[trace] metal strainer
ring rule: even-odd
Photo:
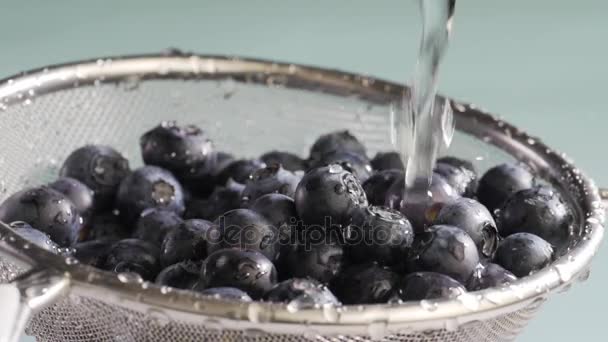
[[[459,132],[450,153],[475,160],[479,169],[510,159],[521,160],[559,189],[577,212],[577,222],[569,249],[549,267],[503,288],[466,294],[456,299],[415,303],[313,308],[295,311],[286,305],[255,302],[244,303],[205,298],[196,293],[155,286],[127,274],[117,275],[77,263],[75,259],[50,254],[13,234],[8,227],[0,223],[0,292],[7,317],[0,320],[0,329],[18,332],[28,321],[27,332],[42,341],[262,341],[266,342],[319,341],[509,341],[514,339],[550,294],[563,289],[588,276],[591,259],[597,251],[604,232],[604,211],[597,187],[564,157],[516,128],[466,104],[452,101]],[[168,54],[92,60],[40,69],[0,82],[0,200],[22,188],[56,178],[58,165],[73,149],[87,143],[105,143],[117,147],[131,159],[133,166],[139,165],[138,136],[164,119],[197,124],[209,132],[219,148],[243,156],[255,156],[277,147],[303,155],[317,135],[336,129],[348,129],[365,142],[371,152],[390,149],[390,110],[408,90],[401,85],[352,74],[309,67],[246,59],[191,55],[174,52]]]

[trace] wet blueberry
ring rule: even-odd
[[[568,242],[571,234],[573,234],[574,214],[564,201],[559,193],[552,188],[543,186],[520,191],[512,195],[505,203],[499,212],[497,219],[500,235],[507,236],[514,233],[523,232],[535,234],[550,243],[560,251],[568,246]]]
[[[216,178],[216,184],[221,186],[226,184],[229,179],[233,179],[234,181],[239,183],[244,184],[249,180],[252,174],[257,170],[265,167],[266,166],[262,161],[255,159],[239,159],[232,162],[222,169],[218,174]]]
[[[392,170],[399,170],[403,171],[405,168],[400,156],[397,152],[378,152],[375,156],[370,163],[373,169],[377,171]]]
[[[103,267],[106,258],[110,251],[112,247],[116,241],[105,239],[101,239],[97,240],[92,240],[78,243],[73,246],[74,250],[73,256],[78,259],[80,263],[86,264],[97,267]]]
[[[50,238],[48,235],[34,228],[26,222],[16,221],[9,224],[9,227],[18,235],[24,239],[47,251],[52,253],[57,254],[59,250],[59,246],[54,242]]]
[[[264,300],[272,302],[285,303],[297,309],[317,307],[327,305],[340,305],[339,301],[329,289],[324,285],[312,279],[293,278],[277,284],[269,291],[264,295]]]
[[[105,212],[107,213],[95,214],[90,221],[88,235],[88,240],[106,239],[107,240],[120,240],[128,238],[132,232],[132,228],[123,224],[117,212]]]
[[[425,229],[423,233],[417,235],[413,245],[409,262],[410,267],[417,271],[424,271],[435,272],[445,274],[463,283],[467,281],[473,273],[480,260],[478,252],[475,243],[465,231],[457,227],[444,225],[435,225]]]
[[[0,221],[7,223],[18,221],[22,221],[49,235],[54,242],[63,247],[67,247],[73,245],[78,239],[83,225],[83,221],[78,211],[74,205],[66,196],[59,192],[46,186],[41,186],[20,191],[7,198],[0,206]]]
[[[60,176],[74,178],[86,185],[94,192],[94,202],[96,207],[100,209],[107,209],[111,207],[120,183],[130,172],[128,160],[111,147],[99,145],[87,145],[72,152],[65,161],[60,171]]]
[[[330,288],[342,303],[349,305],[354,304],[366,304],[387,303],[395,294],[397,285],[399,278],[397,274],[374,263],[367,263],[347,267],[332,280]]]
[[[263,154],[259,159],[267,165],[279,164],[286,170],[291,171],[306,170],[306,165],[305,161],[298,156],[294,154],[288,152],[280,151],[273,151]]]
[[[218,185],[224,186],[226,182],[225,181],[220,184],[217,179],[221,171],[234,161],[234,157],[230,154],[219,151],[210,154],[204,163],[199,163],[188,170],[188,172],[184,172],[177,175],[185,190],[188,189],[193,195],[201,197],[207,197],[214,189]]]
[[[524,277],[547,266],[552,261],[553,255],[553,248],[548,242],[533,234],[525,233],[516,233],[509,236],[502,241],[498,247],[494,261],[518,277]]]
[[[155,283],[162,286],[168,286],[180,289],[192,289],[200,282],[200,274],[202,265],[202,261],[198,261],[186,260],[166,267],[156,276]]]
[[[212,229],[209,233],[209,252],[211,253],[219,249],[228,248],[237,248],[258,251],[273,262],[279,254],[279,241],[278,230],[262,215],[254,211],[247,209],[235,209],[223,214],[214,221]]]
[[[353,210],[361,206],[367,206],[367,199],[358,179],[349,172],[345,170],[339,164],[331,164],[331,165],[314,169],[308,172],[302,179],[297,188],[295,198],[296,208],[299,216],[306,225],[325,225],[327,220],[331,221],[331,225],[344,225],[349,224]]]
[[[276,270],[271,261],[262,254],[256,251],[251,250],[229,249],[223,249],[213,253],[204,261],[200,277],[204,280],[206,288],[221,287],[234,287],[246,292],[254,299],[259,299],[276,284],[277,278]]]
[[[176,227],[168,231],[161,246],[161,252],[160,256],[161,266],[164,267],[183,261],[190,260],[203,260],[207,255],[207,241],[209,230],[211,226],[211,222],[205,220],[193,219],[184,221]]]
[[[185,209],[184,204],[184,194],[181,185],[173,175],[167,170],[154,166],[145,166],[134,171],[121,182],[117,196],[117,205],[121,215],[127,222],[135,222],[144,210],[150,208],[156,208],[173,211],[179,215],[183,214]]]
[[[414,301],[434,299],[452,299],[466,292],[465,288],[461,283],[446,275],[432,272],[418,272],[409,274],[402,278],[398,286],[400,299],[404,301]]]
[[[242,201],[242,191],[245,186],[230,180],[227,186],[217,187],[209,197],[205,199],[192,199],[187,204],[186,210],[184,217],[188,219],[196,218],[209,220],[213,221],[219,216],[224,213],[231,210],[240,208]]]
[[[284,254],[280,255],[277,265],[285,268],[279,270],[281,279],[296,278],[310,278],[315,279],[325,284],[329,284],[332,279],[341,271],[345,262],[344,251],[337,230],[327,234],[324,229],[307,229],[305,237],[296,245]]]
[[[534,177],[527,169],[521,166],[513,164],[501,164],[487,171],[480,179],[477,191],[478,200],[488,208],[492,212],[500,207],[510,196],[518,191],[531,188],[534,184]]]
[[[87,186],[81,182],[73,178],[63,177],[48,185],[49,187],[65,195],[69,199],[70,199],[81,215],[86,225],[92,215],[94,210],[94,192]]]
[[[208,296],[212,297],[216,299],[226,300],[230,300],[246,302],[251,302],[252,300],[250,296],[245,292],[239,289],[231,287],[214,287],[212,288],[208,288],[201,291],[200,292],[201,295]]]
[[[438,159],[435,167],[434,172],[442,176],[455,190],[461,196],[472,198],[476,195],[478,180],[478,176],[475,168],[471,162],[453,157],[444,157]]]
[[[311,162],[310,167],[311,169],[332,164],[339,164],[346,170],[350,172],[362,182],[368,179],[372,173],[372,168],[367,157],[359,154],[343,151],[334,151],[322,155],[316,160]]]
[[[183,221],[175,212],[156,208],[150,208],[145,210],[144,210],[137,221],[135,230],[133,233],[133,238],[143,240],[154,244],[159,247],[160,247],[168,233],[178,227]]]
[[[160,253],[158,247],[151,243],[137,239],[126,239],[114,243],[110,249],[104,264],[104,268],[119,273],[129,272],[139,274],[143,279],[151,281],[156,277],[160,270],[159,257]]]
[[[375,261],[382,265],[395,265],[404,261],[408,251],[411,246],[414,239],[414,233],[413,228],[409,221],[400,212],[384,207],[371,206],[359,208],[353,212],[352,223],[346,228],[345,235],[346,242],[345,247],[350,260],[360,263],[368,261]]]
[[[517,280],[517,277],[510,272],[506,270],[500,265],[492,263],[484,264],[482,264],[477,268],[467,285],[468,290],[473,291],[483,290],[487,288],[503,286],[512,283]]]
[[[403,180],[405,176],[403,171],[392,169],[390,170],[384,170],[375,173],[364,182],[363,182],[362,186],[367,196],[370,205],[385,205],[389,191],[393,185],[398,181]]]
[[[325,154],[338,151],[354,153],[362,156],[366,156],[366,147],[353,135],[349,131],[345,130],[346,131],[337,131],[322,135],[315,141],[310,150],[310,159],[313,164],[318,162]]]
[[[272,193],[279,193],[293,198],[295,193],[296,188],[301,178],[293,173],[284,169],[278,164],[273,164],[258,170],[253,173],[251,178],[245,183],[245,187],[242,194],[243,198],[243,205],[248,206],[261,196]]]
[[[445,205],[440,211],[434,223],[437,224],[455,226],[463,230],[472,238],[476,245],[479,252],[485,257],[492,257],[498,245],[498,231],[496,224],[492,215],[485,206],[475,200],[467,198],[462,198]]]

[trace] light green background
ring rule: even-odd
[[[319,65],[363,73],[403,82],[412,74],[419,32],[419,19],[414,0],[388,1],[322,0],[164,1],[0,0],[0,75],[7,76],[21,70],[53,63],[100,56],[158,51],[171,46],[204,53],[235,54]],[[607,66],[608,48],[608,3],[601,0],[458,0],[454,38],[441,78],[441,91],[453,97],[476,103],[523,127],[569,155],[601,184],[608,185],[608,165],[606,161],[604,133],[608,126]],[[521,337],[519,341],[605,341],[608,282],[608,255],[604,249],[596,260],[590,281],[550,301]]]

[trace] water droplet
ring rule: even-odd
[[[68,265],[73,265],[78,264],[79,261],[76,258],[72,257],[66,257],[65,259],[65,263]]]
[[[421,300],[420,302],[420,306],[425,310],[431,312],[435,311],[438,307],[438,303],[429,301],[430,300]]]
[[[557,265],[553,266],[553,268],[557,273],[561,282],[566,283],[570,281],[571,279],[571,274],[568,270],[566,266],[557,264],[559,265]]]
[[[329,173],[335,174],[343,172],[343,168],[341,165],[337,164],[330,164],[328,168]]]
[[[172,292],[173,289],[171,287],[167,286],[162,286],[160,289],[161,294],[167,294],[171,292]]]
[[[126,283],[142,283],[143,281],[142,277],[138,274],[133,272],[122,272],[117,275],[117,277],[121,282]]]

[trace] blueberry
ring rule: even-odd
[[[443,273],[463,283],[467,281],[473,273],[480,260],[478,252],[475,243],[465,231],[457,227],[444,225],[435,225],[425,229],[423,233],[417,235],[412,248],[412,252],[409,262],[413,269],[417,271],[425,271]]]
[[[446,275],[432,272],[418,272],[409,274],[402,278],[398,286],[400,299],[404,301],[416,301],[434,299],[453,299],[467,292],[461,283]]]
[[[225,185],[229,179],[233,179],[235,181],[239,183],[244,184],[249,180],[252,174],[257,170],[266,167],[266,166],[262,161],[254,159],[239,159],[232,162],[222,169],[218,174],[216,178],[216,185]]]
[[[134,222],[146,208],[158,208],[173,211],[180,215],[184,212],[185,208],[184,203],[184,194],[181,185],[169,171],[155,166],[145,166],[136,170],[124,179],[120,185],[117,196],[117,205],[121,214],[127,222]]]
[[[349,131],[345,130],[346,131],[339,131],[333,132],[320,136],[311,147],[310,152],[310,158],[311,162],[316,163],[325,154],[338,151],[354,153],[362,156],[366,156],[366,147],[355,137]]]
[[[384,207],[371,206],[359,208],[353,212],[352,223],[347,227],[345,235],[346,239],[345,248],[350,259],[356,262],[376,261],[382,265],[395,265],[403,261],[414,239],[414,234],[412,225],[400,212]]]
[[[392,170],[400,170],[404,172],[405,168],[400,156],[397,152],[378,152],[375,156],[370,163],[373,169],[377,171]]]
[[[231,210],[240,208],[242,201],[242,194],[244,187],[242,184],[229,180],[226,186],[217,187],[208,198],[204,199],[195,198],[189,201],[186,206],[186,210],[184,217],[188,219],[199,218],[197,219],[214,220],[219,216],[224,213]]]
[[[339,301],[329,289],[324,285],[312,279],[307,279],[293,278],[277,284],[269,291],[264,295],[264,299],[267,301],[287,304],[295,309],[312,308],[327,305],[340,305]]]
[[[334,292],[341,302],[348,305],[357,304],[366,304],[387,303],[395,294],[399,278],[397,274],[386,268],[381,267],[375,263],[367,263],[347,267],[332,280],[330,288]]]
[[[308,172],[301,180],[296,190],[295,198],[296,208],[299,216],[306,225],[324,225],[327,220],[331,220],[331,224],[342,225],[348,224],[353,210],[361,206],[367,206],[367,201],[366,196],[357,178],[337,164],[331,164],[331,165],[314,169]]]
[[[476,194],[478,183],[478,176],[476,170],[471,162],[452,157],[444,157],[439,159],[438,159],[435,167],[434,172],[442,176],[456,191],[460,195],[466,197],[473,198]]]
[[[155,283],[162,286],[168,286],[180,289],[185,289],[189,290],[194,288],[200,281],[200,274],[202,265],[202,261],[194,262],[196,261],[186,260],[166,267],[156,276]]]
[[[246,292],[254,299],[259,299],[276,284],[277,278],[276,270],[271,261],[262,254],[253,250],[223,249],[210,254],[203,264],[201,276],[204,280],[206,288],[215,287],[234,287]]]
[[[54,242],[63,247],[67,247],[73,245],[77,240],[83,226],[83,221],[78,211],[72,202],[63,194],[46,186],[41,186],[20,191],[7,198],[0,206],[0,221],[7,223],[18,221],[22,221],[49,235]]]
[[[90,265],[96,267],[103,267],[106,258],[110,251],[112,247],[116,241],[105,239],[100,239],[98,240],[92,240],[78,243],[73,247],[75,251],[73,255],[81,263]]]
[[[372,168],[367,157],[362,155],[343,151],[334,151],[322,155],[310,164],[310,168],[315,168],[332,164],[339,164],[346,170],[350,172],[362,182],[368,179],[372,173]]]
[[[333,231],[325,233],[321,230],[308,229],[305,238],[284,254],[280,255],[277,265],[285,268],[279,270],[281,279],[296,278],[310,278],[315,279],[325,284],[329,284],[332,279],[341,271],[345,262],[343,247],[337,232]]]
[[[160,253],[158,247],[151,243],[137,239],[126,239],[114,243],[110,249],[104,264],[104,268],[119,273],[130,272],[139,274],[143,279],[152,281],[156,277],[160,270],[159,257]]]
[[[225,169],[228,165],[234,161],[234,157],[230,154],[219,151],[211,153],[204,164],[199,167],[194,167],[189,170],[189,172],[176,175],[184,186],[184,188],[190,190],[195,195],[201,197],[207,197],[214,189],[216,185],[225,185],[225,181],[220,184],[217,179],[221,171]]]
[[[132,229],[124,225],[117,212],[108,212],[94,215],[90,221],[89,227],[88,238],[90,240],[104,239],[109,240],[120,240],[128,238],[131,234]]]
[[[466,287],[471,291],[475,291],[482,290],[487,288],[503,286],[511,283],[517,280],[517,277],[497,264],[491,263],[487,263],[478,267],[469,281]]]
[[[574,215],[572,211],[566,204],[559,193],[552,188],[543,186],[519,191],[511,196],[505,203],[499,212],[497,219],[500,235],[507,236],[514,233],[525,232],[534,234],[542,238],[550,243],[560,251],[568,246],[569,238],[573,233]]]
[[[462,198],[445,205],[440,211],[434,223],[437,224],[455,226],[463,230],[472,238],[476,245],[479,252],[486,257],[492,257],[498,245],[498,230],[492,215],[485,206],[475,200],[467,198]]]
[[[239,301],[246,302],[251,302],[252,300],[250,296],[245,292],[239,289],[231,287],[213,287],[215,288],[210,288],[200,291],[201,295],[212,297],[216,299],[227,300]]]
[[[26,222],[18,221],[10,222],[9,226],[15,233],[24,239],[49,252],[56,254],[59,252],[59,247],[56,243],[52,241],[48,235],[34,228]]]
[[[552,261],[553,255],[553,248],[548,242],[533,234],[527,233],[517,233],[510,235],[501,242],[497,250],[495,258],[495,262],[518,277],[524,277],[547,266]]]
[[[161,246],[167,234],[178,227],[183,221],[175,212],[156,208],[150,208],[143,211],[136,224],[136,228],[133,234],[134,238],[146,241],[154,244],[158,246]]]
[[[50,184],[49,187],[63,194],[70,199],[83,218],[84,222],[87,223],[93,214],[94,208],[94,192],[87,186],[81,182],[73,178],[63,177]]]
[[[238,248],[252,250],[259,252],[272,261],[274,261],[278,255],[279,251],[279,241],[278,230],[262,215],[254,211],[247,209],[235,209],[223,214],[215,220],[211,231],[208,233],[210,237],[209,242],[210,253],[219,249],[228,248]]]
[[[65,177],[70,177],[78,180],[90,188],[94,193],[94,202],[96,207],[100,209],[107,209],[111,207],[120,183],[130,172],[128,160],[111,147],[99,145],[87,145],[72,152],[65,161],[60,170],[60,176]]]
[[[362,186],[367,196],[370,205],[385,205],[389,191],[396,182],[405,179],[404,171],[392,169],[393,170],[384,170],[375,173],[364,182],[363,182]]]
[[[516,192],[533,187],[534,183],[534,176],[526,169],[518,165],[510,164],[501,164],[487,171],[480,179],[477,191],[478,200],[488,208],[492,212],[500,207],[510,196]]]
[[[305,161],[298,156],[294,154],[288,152],[280,151],[273,151],[263,154],[259,159],[267,165],[279,164],[286,170],[291,171],[306,170],[306,165]]]
[[[211,222],[197,219],[193,219],[184,221],[176,227],[172,229],[166,234],[161,247],[160,261],[162,267],[166,267],[175,263],[188,260],[203,260],[207,255],[207,241],[209,230],[211,226]]]
[[[458,199],[459,195],[447,182],[443,177],[433,172],[430,186],[427,192],[422,194],[411,194],[407,202],[403,202],[403,195],[405,187],[405,179],[400,179],[391,186],[387,193],[385,206],[399,210],[410,220],[416,231],[420,231],[432,223],[443,206]]]
[[[279,193],[293,198],[295,193],[296,188],[301,178],[297,176],[293,173],[284,169],[279,164],[274,164],[258,170],[253,173],[251,179],[248,180],[242,193],[244,206],[246,206],[254,201],[261,196],[271,193]]]

